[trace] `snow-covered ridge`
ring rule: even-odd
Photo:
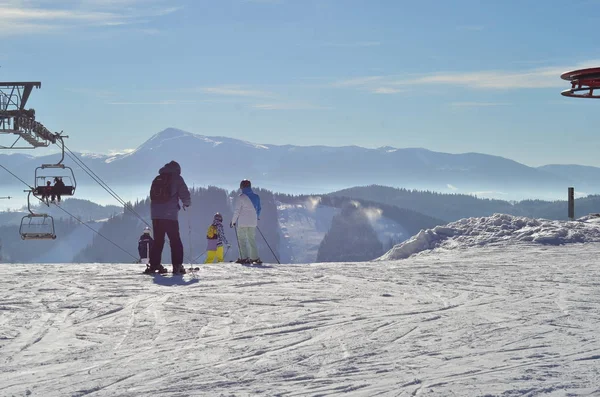
[[[403,259],[420,252],[437,248],[449,248],[456,249],[489,245],[501,243],[533,243],[555,245],[574,243],[600,242],[600,217],[595,215],[586,216],[575,221],[558,221],[538,219],[501,214],[495,214],[489,217],[467,218],[456,221],[443,226],[438,226],[432,229],[422,230],[416,235],[400,244],[395,246],[378,260],[392,260]]]
[[[102,154],[87,152],[85,153],[80,153],[79,156],[83,158],[92,159],[102,159],[111,157],[111,156],[104,154]]]

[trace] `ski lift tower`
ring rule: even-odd
[[[9,134],[16,135],[16,139],[10,146],[0,145],[0,149],[31,149],[39,147],[46,147],[55,142],[60,135],[50,131],[42,124],[35,120],[35,109],[26,109],[27,102],[34,88],[41,88],[41,82],[0,82],[0,134]]]
[[[41,88],[41,82],[0,82],[0,135],[12,135],[17,137],[10,145],[0,144],[0,149],[34,149],[40,147],[47,147],[58,142],[61,144],[62,156],[59,164],[46,164],[39,168],[67,169],[62,163],[64,156],[64,147],[63,136],[59,133],[52,133],[41,123],[35,120],[35,109],[26,109],[27,102],[34,88]],[[53,217],[44,213],[34,213],[31,207],[30,197],[33,193],[36,198],[37,187],[24,191],[28,193],[27,200],[27,206],[29,213],[22,218],[19,232],[22,239],[27,240],[34,239],[39,240],[56,239]],[[74,191],[74,185],[69,190],[71,195]],[[36,169],[36,184],[38,181],[38,173]],[[59,194],[67,194],[62,190]],[[72,169],[68,171],[72,174]]]
[[[562,74],[561,79],[571,82],[571,88],[561,92],[561,95],[568,97],[577,98],[600,99],[600,67],[588,68],[570,71]],[[574,187],[568,187],[568,217],[573,221],[575,217],[574,208]]]

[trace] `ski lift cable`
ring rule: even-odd
[[[139,219],[150,228],[152,226],[140,215],[135,211],[131,205],[127,203],[105,182],[89,167],[74,153],[67,147],[65,145],[65,149],[69,152],[67,154],[76,164],[80,165],[85,172],[114,198],[121,204],[123,205],[124,209],[128,210],[134,214]]]
[[[133,258],[137,261],[138,257],[135,256],[128,251],[123,248],[90,226],[60,206],[57,205],[57,207],[86,227],[116,247]]]
[[[57,207],[82,224],[115,246],[132,257],[137,260],[138,258],[130,253],[108,238],[88,225],[83,222],[79,219],[63,208],[59,206]],[[32,187],[29,185],[1,164],[0,163],[0,167],[1,167],[17,179],[30,188]],[[39,197],[38,200],[43,201]]]
[[[105,182],[89,167],[74,153],[67,148],[66,149],[70,152],[66,154],[78,165],[93,179],[119,202],[123,205],[127,204],[115,191],[110,188],[106,182]]]
[[[127,203],[105,182],[88,166],[73,152],[65,145],[64,147],[67,152],[66,155],[70,158],[78,165],[95,181],[103,188],[114,198],[127,210],[131,212],[147,226],[152,228],[152,225],[147,222],[131,205]],[[194,231],[192,232],[195,235],[200,236],[202,235]]]
[[[33,190],[33,188],[28,184],[16,175],[1,164],[0,163],[0,167],[1,167],[14,177],[20,181],[24,184],[29,188]]]
[[[125,206],[125,202],[115,193],[110,191],[110,189],[105,186],[103,181],[97,177],[96,177],[85,168],[85,164],[81,164],[78,160],[69,154],[67,152],[67,156],[71,158],[74,162],[82,168],[84,172],[85,172],[97,183],[103,188],[114,198],[121,204]]]
[[[98,183],[114,197],[118,201],[125,206],[125,201],[113,190],[109,187],[107,183],[103,181],[101,177],[100,177],[86,164],[73,152],[67,147],[65,145],[65,149],[69,152],[69,157],[84,169],[84,171]]]

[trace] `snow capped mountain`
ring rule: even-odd
[[[353,146],[331,147],[258,144],[232,138],[200,135],[173,128],[168,128],[154,135],[130,153],[110,155],[84,154],[81,159],[108,183],[120,185],[147,185],[163,164],[175,159],[181,164],[184,178],[192,184],[233,187],[243,178],[252,179],[256,185],[276,191],[298,193],[322,193],[353,186],[375,184],[454,193],[476,193],[480,195],[505,199],[540,198],[562,199],[567,186],[575,184],[580,192],[592,193],[596,191],[590,175],[599,175],[596,180],[600,181],[600,169],[587,169],[583,172],[571,172],[560,167],[551,166],[534,168],[501,157],[475,153],[455,154],[434,152],[423,148],[404,148],[384,147],[372,149]],[[59,160],[57,155],[36,158],[0,155],[0,161],[10,169],[18,167],[31,172],[43,162],[50,163]],[[78,178],[83,184],[94,183],[84,172],[78,172]],[[0,182],[15,183],[9,174],[0,174]],[[77,169],[68,157],[64,163]]]
[[[156,134],[131,153],[113,158],[107,171],[110,179],[130,182],[141,179],[150,180],[162,165],[172,160],[178,161],[182,166],[183,174],[187,181],[202,185],[229,183],[233,186],[241,178],[251,178],[257,185],[274,190],[304,192],[321,192],[343,187],[377,183],[388,185],[435,189],[439,191],[446,191],[450,185],[462,192],[490,190],[511,192],[515,189],[522,191],[533,186],[540,189],[563,189],[567,183],[564,178],[543,170],[529,167],[501,157],[472,153],[458,155],[434,152],[424,149],[400,149],[388,147],[373,149],[350,146],[341,147],[276,145],[258,144],[231,138],[199,135],[176,129],[170,128]],[[116,171],[124,169],[131,171],[121,175]]]

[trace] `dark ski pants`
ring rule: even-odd
[[[153,269],[157,269],[161,268],[161,261],[162,253],[165,241],[165,233],[168,237],[170,242],[171,254],[171,259],[174,271],[182,267],[184,253],[179,231],[179,224],[177,220],[153,219],[154,243],[150,255],[150,267]]]

